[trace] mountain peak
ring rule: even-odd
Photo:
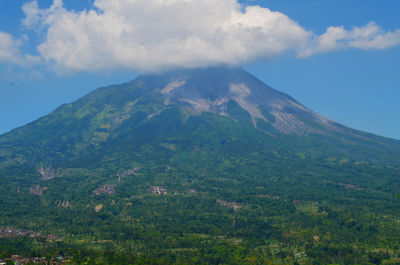
[[[165,105],[176,104],[181,104],[187,107],[196,113],[206,112],[210,112],[226,116],[231,116],[229,113],[229,105],[236,104],[250,115],[253,125],[257,127],[260,122],[270,124],[279,131],[285,133],[295,133],[302,134],[316,132],[316,126],[310,126],[310,123],[314,123],[319,127],[332,127],[333,123],[308,109],[289,96],[274,89],[268,86],[241,68],[217,67],[208,68],[170,71],[159,75],[148,75],[140,76],[134,81],[156,90],[163,96]]]

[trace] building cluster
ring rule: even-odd
[[[167,189],[166,187],[162,186],[153,186],[149,189],[153,194],[160,195],[164,195],[168,194]]]
[[[106,194],[115,194],[115,185],[111,185],[107,184],[109,185],[105,185],[93,191],[93,193],[97,195]]]
[[[63,239],[63,237],[57,236],[59,235],[50,234],[46,236],[46,239],[49,241],[62,241]]]
[[[59,256],[55,258],[49,260],[44,257],[35,257],[31,258],[27,257],[22,257],[18,255],[12,255],[10,258],[0,259],[0,265],[6,265],[8,261],[15,265],[30,264],[45,264],[56,265],[70,263],[70,261],[67,257]]]
[[[27,231],[7,227],[3,229],[0,229],[0,238],[13,238],[22,237],[41,238],[45,238],[49,241],[59,241],[63,239],[62,237],[52,234],[50,234],[46,236],[42,235],[39,233],[32,231],[27,230]]]
[[[25,231],[12,228],[3,228],[5,229],[0,229],[0,238],[13,238],[27,236],[34,238],[36,238],[41,237],[40,233],[37,233],[33,231]]]

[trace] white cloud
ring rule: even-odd
[[[0,31],[0,64],[8,64],[20,66],[27,66],[38,62],[39,58],[34,56],[28,55],[24,55],[20,50],[21,45],[22,47],[23,41],[15,39],[13,36],[5,32]],[[27,35],[23,35],[23,39],[27,39]]]
[[[168,67],[196,67],[220,64],[241,64],[262,57],[266,58],[277,55],[305,44],[312,35],[282,13],[255,6],[244,8],[235,0],[96,0],[93,9],[80,12],[66,10],[62,5],[62,1],[58,0],[48,9],[39,9],[35,1],[23,6],[26,17],[23,21],[24,26],[33,27],[39,25],[46,28],[44,42],[37,47],[40,55],[60,72],[107,70],[121,68],[132,68],[144,71],[150,71]]]
[[[329,27],[323,35],[317,36],[283,14],[257,6],[242,7],[237,0],[95,0],[93,8],[79,12],[65,9],[62,0],[55,0],[49,9],[40,9],[36,1],[28,3],[23,6],[25,17],[22,22],[25,27],[42,31],[44,40],[37,48],[41,58],[59,73],[72,73],[82,71],[103,71],[129,68],[144,71],[154,71],[169,67],[200,67],[220,64],[239,65],[260,58],[269,58],[290,51],[297,53],[302,58],[318,53],[350,48],[367,49],[384,49],[400,44],[400,30],[386,32],[373,22],[363,27],[356,27],[349,31],[341,27]]]
[[[21,44],[21,42],[17,40],[14,39],[10,34],[3,32],[0,31],[0,63],[7,63],[18,64],[22,63],[22,58],[20,52],[18,48]]]
[[[386,32],[374,22],[370,22],[367,26],[359,28],[355,27],[351,33],[352,37],[349,43],[350,47],[363,49],[367,50],[372,49],[383,50],[400,44],[400,28],[392,32]]]
[[[300,57],[306,57],[318,53],[326,52],[343,49],[354,48],[366,50],[383,50],[400,44],[400,28],[392,32],[387,32],[373,21],[363,27],[355,27],[349,31],[345,30],[343,26],[339,27],[329,27],[324,34],[314,39],[307,48],[299,52]]]

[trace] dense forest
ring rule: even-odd
[[[73,168],[59,169],[59,177],[46,181],[35,179],[31,182],[19,183],[17,174],[5,180],[0,192],[1,212],[0,226],[37,231],[43,234],[54,234],[63,239],[55,241],[13,238],[0,238],[2,258],[16,254],[26,256],[50,256],[65,255],[71,257],[74,264],[192,264],[287,264],[382,264],[394,264],[398,263],[400,231],[399,200],[397,196],[399,168],[376,165],[334,157],[315,161],[300,154],[283,154],[278,150],[249,153],[244,157],[241,152],[246,152],[240,144],[228,146],[221,144],[221,148],[227,148],[225,156],[203,147],[196,147],[190,152],[178,152],[178,143],[162,144],[158,146],[143,146],[146,151],[142,157],[137,157],[136,163],[124,169],[108,167],[93,169]],[[164,162],[150,163],[152,156],[164,157]],[[162,188],[163,192],[159,192],[154,187]]]

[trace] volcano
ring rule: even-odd
[[[142,75],[127,83],[100,88],[72,103],[62,105],[51,113],[31,123],[0,136],[0,209],[2,216],[0,226],[14,225],[23,228],[61,234],[71,242],[94,237],[102,239],[87,244],[88,255],[102,255],[107,252],[96,251],[109,248],[104,242],[113,242],[117,253],[130,253],[132,260],[142,255],[160,258],[159,263],[169,254],[190,264],[197,258],[203,263],[232,263],[239,244],[247,249],[240,263],[257,252],[260,258],[274,260],[285,254],[291,262],[305,262],[302,256],[325,264],[343,262],[343,249],[354,249],[352,244],[363,242],[358,248],[366,258],[369,250],[400,234],[396,221],[398,216],[396,195],[400,189],[400,142],[349,128],[316,113],[289,96],[270,87],[240,68],[215,67],[202,69],[176,70],[158,74]],[[228,254],[221,262],[212,259],[215,247],[219,244]],[[278,244],[283,249],[279,255],[275,251],[256,252]],[[369,260],[358,261],[356,253],[345,262],[369,264]],[[71,249],[81,248],[77,242],[67,247]],[[210,260],[204,259],[204,251],[210,253]],[[291,257],[291,251],[304,254]],[[133,244],[139,248],[132,252]]]
[[[58,166],[87,157],[102,156],[116,148],[152,144],[172,136],[175,131],[177,140],[180,136],[199,138],[193,135],[196,128],[203,126],[211,126],[207,119],[215,120],[215,127],[209,128],[219,135],[231,135],[236,131],[225,131],[219,126],[226,124],[265,137],[265,142],[283,143],[277,140],[284,136],[286,143],[298,140],[297,147],[305,142],[312,142],[316,145],[327,146],[320,155],[324,156],[330,152],[338,152],[349,158],[377,161],[383,158],[388,162],[396,162],[396,156],[399,146],[399,142],[359,131],[341,125],[310,110],[291,97],[268,86],[244,70],[218,67],[213,68],[172,71],[156,75],[143,75],[128,83],[98,89],[73,103],[63,105],[48,115],[23,127],[14,130],[0,137],[1,150],[0,157],[0,166],[21,165],[40,169],[45,164]],[[252,141],[255,139],[234,137],[239,141]],[[306,153],[310,146],[303,145]],[[222,143],[229,141],[221,139]]]

